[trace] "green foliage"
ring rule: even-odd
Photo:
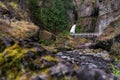
[[[45,29],[46,29],[54,33],[58,32],[62,32],[68,29],[68,21],[67,16],[68,18],[66,11],[65,6],[63,1],[59,0],[48,0],[50,1],[43,0],[39,1],[41,0],[29,0],[29,4],[32,15],[35,20],[39,22],[41,21],[43,24]],[[40,6],[39,4],[38,6],[38,2],[41,2]]]
[[[75,32],[78,33],[82,32],[82,26],[78,25],[77,24]]]
[[[70,35],[70,32],[68,31],[63,31],[62,35],[66,36],[64,35]]]
[[[112,63],[111,65],[113,72],[113,74],[116,76],[120,76],[120,70],[116,69],[114,65]]]
[[[29,0],[29,6],[32,17],[38,20],[39,20],[40,14],[40,9],[38,3],[39,0]]]
[[[64,8],[67,10],[72,10],[73,8],[73,0],[61,0],[63,3]],[[66,4],[67,4],[67,5],[66,6]]]

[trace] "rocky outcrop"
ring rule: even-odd
[[[5,22],[1,21],[0,23],[0,27],[1,31],[0,29],[0,35],[3,36],[7,36],[11,37],[15,39],[21,39],[19,38],[25,39],[23,38],[28,38],[36,34],[36,32],[40,29],[32,23],[25,21],[18,21],[12,22],[9,24],[8,24]]]
[[[110,24],[111,23],[117,20],[119,20],[120,16],[120,6],[119,8],[120,1],[118,0],[111,0],[107,1],[103,1],[99,2],[101,1],[97,2],[98,4],[99,10],[99,14],[96,24],[96,28],[98,32],[98,28],[99,29],[103,32],[105,28],[109,26]]]
[[[28,8],[24,6],[28,5],[26,4],[25,3],[23,0],[19,1],[6,1],[2,0],[4,1],[0,1],[0,35],[3,36],[7,36],[17,39],[24,38],[28,38],[34,35],[39,29],[38,27],[31,22],[30,23],[30,19],[27,9]]]
[[[120,17],[119,13],[120,15],[120,6],[119,8],[120,1],[118,0],[83,0],[85,1],[81,0],[82,3],[81,4],[78,15],[79,19],[77,23],[78,23],[78,27],[82,27],[82,32],[99,32],[101,34],[104,30],[105,29],[113,22],[117,21],[117,19],[118,21]]]

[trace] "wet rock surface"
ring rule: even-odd
[[[107,60],[104,59],[100,56],[98,56],[99,54],[99,52],[97,56],[97,54],[98,53],[90,54],[82,53],[79,51],[72,51],[70,52],[63,53],[59,52],[57,55],[63,59],[66,59],[64,60],[73,63],[71,64],[76,64],[80,66],[82,68],[91,69],[95,68],[93,69],[97,68],[95,69],[101,69],[101,68],[106,71],[109,72],[110,72],[110,66],[109,68],[110,64],[108,64],[112,61],[108,58]]]

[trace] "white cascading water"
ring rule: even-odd
[[[71,33],[75,34],[75,32],[76,24],[75,24],[71,27],[70,32]]]
[[[100,24],[99,28],[99,32],[95,33],[75,33],[76,25],[75,23],[71,28],[70,31],[70,33],[73,33],[70,35],[77,36],[84,36],[89,37],[96,36],[100,36],[102,33],[102,26]]]
[[[100,23],[98,27],[98,32],[94,33],[75,33],[76,25],[76,24],[73,25],[70,30],[70,33],[73,33],[70,35],[77,36],[82,36],[91,37],[96,36],[96,37],[101,35],[103,31],[106,27],[106,24],[108,27],[109,24],[107,20],[106,19],[101,21],[100,22]],[[108,18],[108,20],[109,20],[109,19]],[[111,19],[110,18],[110,20],[111,20]]]

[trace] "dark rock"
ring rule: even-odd
[[[29,66],[30,70],[34,71],[38,70],[41,70],[41,68],[39,64],[35,63],[29,63],[28,68]]]
[[[23,65],[24,66],[28,66],[29,63],[28,62],[24,57],[21,61],[21,62]]]
[[[3,37],[1,38],[0,39],[0,52],[4,51],[5,48],[11,46],[15,44],[13,43],[15,43],[13,39],[8,37]]]
[[[34,76],[29,80],[48,80],[46,75],[39,75],[38,76]]]
[[[50,61],[43,59],[40,60],[40,62],[45,66],[41,68],[47,68],[55,65],[57,63],[54,61]]]
[[[40,70],[41,68],[39,64],[34,64],[33,66],[35,70]]]
[[[100,48],[106,50],[108,50],[108,52],[111,48],[113,44],[113,40],[109,40],[105,41],[99,41],[94,45],[90,47],[96,49]]]
[[[11,38],[5,37],[5,35],[2,39],[6,47],[11,46],[15,43],[13,39]]]
[[[120,34],[116,35],[114,39],[115,41],[120,43]]]
[[[26,53],[25,57],[34,58],[36,53],[35,53],[31,51],[30,51]]]
[[[4,43],[3,43],[1,39],[0,40],[0,52],[3,52],[6,47]]]
[[[73,68],[69,67],[73,65],[66,66],[68,65],[62,63],[58,63],[57,65],[50,68],[50,73],[51,71],[50,76],[55,77],[63,77],[65,75],[71,74],[73,72]]]
[[[35,48],[37,53],[45,52],[46,51],[39,43],[34,41],[31,39],[25,40],[21,39],[17,40],[19,41],[19,45],[25,48]]]
[[[115,77],[113,76],[109,74],[108,74],[102,70],[100,69],[81,69],[76,71],[77,80],[117,80],[113,78]]]
[[[0,78],[0,80],[6,80],[6,76],[5,78],[4,76]]]
[[[24,46],[26,43],[27,42],[22,39],[19,39],[18,41],[20,46],[24,47]]]
[[[119,54],[120,52],[119,53],[120,43],[120,34],[115,34],[117,35],[113,35],[115,36],[108,39],[102,40],[100,39],[96,40],[96,41],[95,45],[92,45],[91,48],[95,49],[99,48],[112,52],[110,53]],[[102,38],[102,37],[101,36],[101,38]]]

